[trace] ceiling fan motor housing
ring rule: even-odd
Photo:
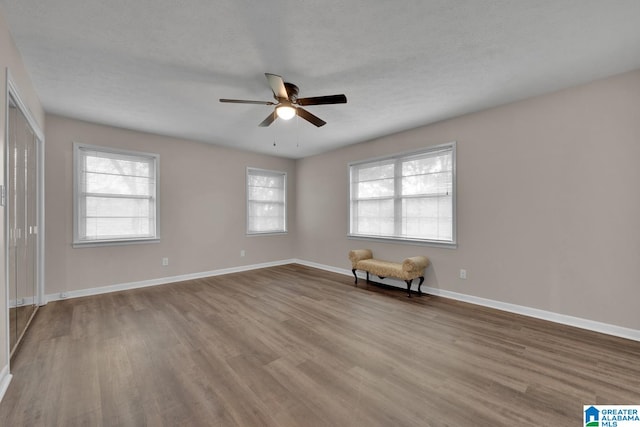
[[[296,102],[298,97],[299,89],[295,84],[284,82],[284,85],[288,95],[289,99],[292,103]]]

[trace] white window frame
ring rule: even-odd
[[[279,171],[263,169],[252,167],[246,167],[246,174],[245,188],[246,196],[246,233],[248,236],[275,235],[287,234],[288,230],[287,221],[288,223],[287,206],[288,194],[287,173],[283,171]],[[283,177],[283,186],[284,199],[282,203],[283,205],[283,229],[279,230],[260,231],[252,230],[250,222],[250,206],[252,202],[249,198],[250,191],[249,190],[249,177],[252,172],[257,172],[255,175],[262,173],[266,175],[279,175]]]
[[[81,247],[149,243],[160,242],[160,189],[159,170],[160,158],[159,154],[133,151],[108,147],[91,145],[80,143],[73,143],[73,164],[74,168],[73,185],[73,199],[74,207],[73,230],[73,247]],[[85,239],[80,231],[84,224],[82,212],[84,208],[85,204],[82,199],[81,177],[82,173],[81,151],[95,151],[100,153],[134,157],[146,160],[151,160],[154,169],[155,187],[155,192],[151,197],[155,202],[155,209],[154,228],[152,233],[148,236],[143,236],[102,239]]]
[[[393,155],[380,157],[349,163],[348,168],[349,185],[348,216],[349,225],[348,238],[353,239],[389,242],[405,243],[419,245],[452,248],[457,248],[457,213],[456,202],[457,194],[456,183],[457,179],[456,152],[456,141],[448,143],[432,146],[425,149],[399,153]],[[388,236],[384,236],[361,234],[353,232],[354,224],[353,214],[354,200],[353,175],[354,167],[360,167],[367,164],[372,164],[386,161],[399,163],[406,159],[423,154],[444,150],[450,150],[452,154],[452,235],[451,240],[439,240],[405,237],[398,235]],[[396,173],[394,177],[394,215],[400,215],[399,203],[401,203],[402,196],[397,194],[400,192],[399,178],[396,167]]]

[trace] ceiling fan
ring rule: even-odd
[[[264,120],[258,125],[261,127],[267,127],[279,117],[286,121],[297,115],[318,127],[325,125],[327,123],[300,106],[347,103],[347,99],[344,94],[303,98],[298,98],[299,88],[295,85],[284,81],[281,76],[268,73],[264,73],[273,92],[273,95],[277,102],[228,99],[220,99],[219,101],[225,103],[260,104],[261,105],[276,105],[274,111]]]

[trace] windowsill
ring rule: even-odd
[[[286,235],[289,233],[286,231],[274,231],[272,232],[267,232],[259,233],[261,232],[251,233],[247,232],[246,235],[247,237],[266,236],[277,236]]]
[[[110,240],[101,240],[81,242],[73,242],[72,247],[74,248],[97,247],[108,246],[112,246],[133,245],[138,244],[159,243],[161,238],[150,238],[148,239],[144,239]]]
[[[353,240],[359,240],[377,242],[387,243],[404,244],[420,246],[437,247],[449,249],[457,249],[457,242],[452,242],[432,241],[412,239],[405,239],[393,237],[381,237],[367,236],[347,234],[347,238]]]

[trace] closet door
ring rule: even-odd
[[[19,213],[18,226],[19,226],[17,252],[17,289],[19,306],[17,323],[18,337],[25,331],[29,322],[37,307],[35,295],[36,273],[36,243],[35,232],[36,216],[35,157],[36,153],[35,148],[34,134],[24,117],[20,129],[21,133],[18,145],[18,173],[20,177],[16,180],[19,186],[18,193],[18,201],[21,205],[18,209]]]
[[[8,178],[7,193],[8,253],[7,263],[8,275],[9,299],[9,324],[10,346],[12,352],[17,342],[19,300],[17,294],[17,238],[16,234],[17,212],[17,200],[16,183],[18,174],[17,167],[17,119],[19,111],[10,97],[8,117],[7,166],[8,167],[7,174]]]
[[[7,142],[8,166],[8,210],[9,240],[8,263],[10,306],[10,338],[11,352],[13,353],[37,308],[37,170],[37,139],[26,118],[10,99],[9,124],[9,138]]]
[[[38,241],[37,236],[38,232],[37,221],[37,139],[31,128],[27,125],[26,130],[27,130],[25,152],[25,164],[26,168],[25,175],[25,266],[26,285],[25,290],[25,306],[28,307],[27,316],[30,320],[38,307],[37,278]]]

